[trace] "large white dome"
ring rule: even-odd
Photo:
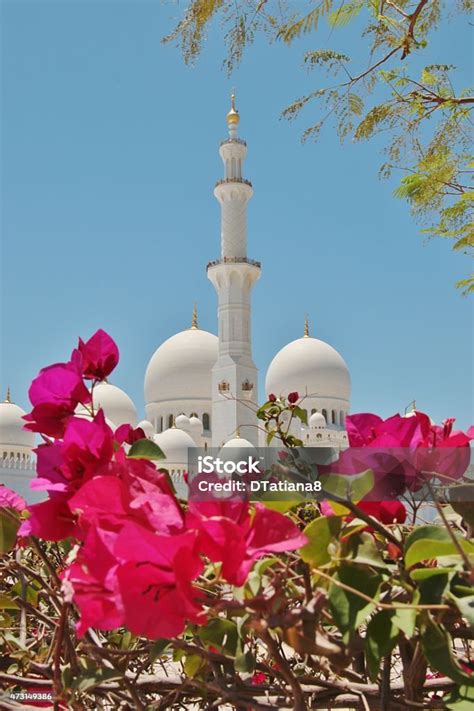
[[[17,405],[8,401],[0,403],[0,446],[17,447],[15,446],[33,448],[35,445],[35,433],[22,429],[26,423],[22,418],[25,414],[24,410]]]
[[[271,394],[287,396],[289,392],[297,391],[301,396],[341,399],[348,402],[350,398],[350,377],[347,365],[339,353],[330,345],[318,339],[306,336],[293,341],[281,349],[273,359],[268,369],[265,383],[266,395]]]
[[[190,328],[175,335],[166,340],[154,353],[148,365],[145,376],[145,404],[182,399],[189,400],[195,399],[210,400],[212,391],[212,369],[217,359],[218,353],[218,338],[213,334],[197,328]]]
[[[129,424],[135,427],[138,419],[137,411],[133,402],[129,396],[122,390],[116,386],[106,382],[102,382],[94,387],[93,394],[93,403],[96,410],[101,407],[105,414],[106,418],[112,421],[116,427],[125,424]]]

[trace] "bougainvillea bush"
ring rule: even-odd
[[[250,501],[246,498],[178,500],[158,446],[129,424],[114,429],[93,405],[93,388],[113,371],[120,357],[114,341],[100,330],[74,350],[69,361],[44,368],[30,386],[31,409],[24,426],[41,436],[37,450],[37,476],[31,487],[44,493],[44,501],[27,507],[20,496],[0,485],[1,586],[0,591],[0,708],[51,707],[58,709],[324,709],[335,708],[388,709],[427,708],[472,709],[474,704],[472,641],[474,635],[473,498],[468,472],[471,433],[455,432],[452,419],[437,427],[422,413],[385,420],[369,413],[347,417],[349,448],[316,469],[328,496],[320,501]],[[272,394],[256,414],[269,442],[277,437],[283,469],[297,460],[302,443],[289,433],[289,421],[307,418],[298,393],[285,399]],[[420,490],[428,494],[437,523],[425,524],[420,513]]]

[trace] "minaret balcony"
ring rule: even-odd
[[[210,261],[207,265],[207,270],[212,267],[224,264],[248,264],[255,267],[259,269],[261,268],[261,262],[245,257],[223,257],[216,260]]]
[[[221,179],[216,182],[215,187],[217,187],[221,185],[228,184],[237,183],[246,185],[250,187],[252,187],[252,183],[248,180],[243,178],[235,177],[231,177],[233,178],[225,178]]]
[[[240,138],[229,138],[222,141],[221,140],[220,146],[222,146],[228,144],[234,144],[236,143],[244,146],[248,146],[247,145],[246,141]]]

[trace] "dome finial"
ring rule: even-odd
[[[236,438],[241,438],[240,429],[240,427],[237,427],[236,432]]]
[[[4,402],[7,403],[11,404],[11,397],[10,388],[8,385],[6,392],[6,394]]]
[[[304,328],[304,336],[305,338],[309,337],[309,322],[307,314],[305,317]]]
[[[230,129],[233,126],[237,126],[240,120],[239,114],[235,107],[235,95],[234,90],[231,95],[231,108],[227,115],[227,123]]]
[[[192,319],[191,329],[199,329],[198,322],[197,305],[195,301],[193,308]]]

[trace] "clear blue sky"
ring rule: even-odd
[[[86,338],[99,326],[109,331],[120,345],[121,362],[112,381],[129,392],[142,412],[144,371],[151,355],[164,339],[189,325],[193,301],[199,302],[200,326],[215,332],[216,297],[204,270],[207,262],[219,254],[219,209],[212,187],[223,172],[217,145],[225,136],[229,89],[236,84],[241,118],[240,134],[250,145],[245,175],[253,181],[255,193],[249,209],[249,256],[263,261],[263,275],[253,294],[254,357],[260,370],[261,397],[266,367],[279,348],[302,334],[305,312],[310,314],[312,334],[336,346],[349,364],[353,385],[352,411],[374,411],[386,416],[402,409],[413,399],[437,421],[453,415],[463,427],[472,420],[472,302],[462,298],[452,285],[469,270],[467,259],[452,253],[449,243],[437,239],[425,245],[405,204],[392,199],[393,185],[376,178],[381,158],[376,144],[341,144],[329,130],[317,144],[300,145],[300,134],[306,123],[290,124],[279,120],[280,110],[313,85],[301,65],[303,44],[289,48],[258,43],[247,55],[237,74],[230,79],[220,70],[223,50],[217,33],[211,36],[196,68],[185,67],[178,49],[160,44],[183,5],[133,1],[57,2],[2,0],[2,155],[2,389],[10,383],[14,400],[27,409],[27,386],[41,366],[67,358],[79,335]],[[441,61],[467,65],[468,29],[454,40],[450,26],[434,39],[434,55]],[[319,45],[355,44],[350,32],[329,40],[329,28],[323,29]]]

